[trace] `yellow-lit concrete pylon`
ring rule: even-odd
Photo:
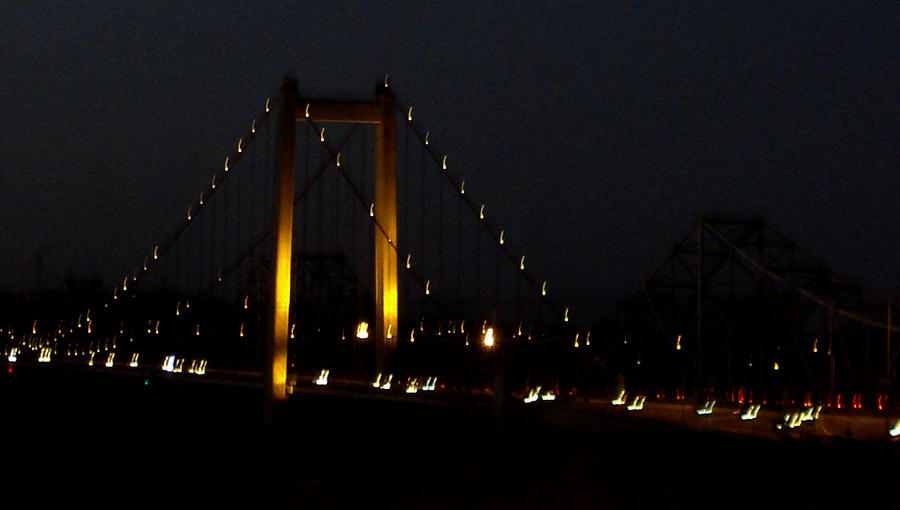
[[[388,370],[392,355],[396,348],[397,340],[390,333],[391,329],[398,330],[398,254],[396,249],[398,236],[397,221],[397,177],[396,172],[397,146],[395,113],[396,107],[394,96],[385,85],[380,85],[376,92],[376,101],[380,111],[380,118],[375,127],[375,187],[376,221],[380,224],[383,233],[376,227],[375,236],[375,284],[376,318],[376,372]]]
[[[287,352],[287,343],[289,322],[293,225],[296,112],[298,105],[298,93],[296,80],[285,79],[278,101],[278,116],[276,122],[276,134],[274,186],[273,230],[276,234],[274,252],[274,268],[272,288],[272,314],[266,346],[266,360],[269,368],[266,380],[267,398],[277,401],[286,400]]]
[[[274,230],[277,234],[275,253],[273,292],[273,314],[269,349],[271,364],[269,384],[273,401],[286,399],[288,316],[290,305],[290,269],[293,220],[294,171],[296,122],[372,124],[375,129],[375,213],[374,234],[376,319],[374,331],[376,348],[375,372],[386,372],[396,346],[397,336],[388,332],[398,330],[398,277],[397,184],[396,168],[397,152],[396,119],[396,102],[386,83],[378,83],[375,101],[354,101],[307,99],[299,98],[296,81],[286,80],[282,89],[279,103],[280,111],[277,125],[276,146],[275,199]]]

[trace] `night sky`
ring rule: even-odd
[[[35,254],[43,254],[46,286],[58,285],[67,268],[79,277],[101,276],[110,287],[180,223],[184,212],[288,72],[297,77],[303,95],[371,98],[376,82],[387,73],[400,102],[416,106],[416,119],[450,157],[474,199],[483,201],[529,258],[529,265],[561,295],[612,299],[637,286],[699,214],[762,215],[814,257],[875,292],[899,293],[900,207],[898,199],[900,160],[900,2],[881,2],[692,2],[680,7],[671,2],[525,2],[519,5],[472,2],[244,2],[15,2],[0,9],[0,292],[33,289]]]

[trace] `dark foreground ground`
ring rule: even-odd
[[[895,443],[822,445],[802,442],[769,442],[663,429],[626,430],[598,421],[591,431],[545,426],[534,411],[513,413],[502,434],[495,434],[490,408],[465,409],[296,394],[288,405],[277,410],[276,427],[266,432],[259,426],[259,394],[252,390],[138,379],[21,369],[0,376],[0,460],[0,508],[93,507],[138,508],[491,508],[900,508],[900,457]]]

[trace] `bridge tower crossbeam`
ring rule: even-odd
[[[397,213],[397,174],[396,100],[385,83],[377,85],[374,101],[349,101],[300,98],[296,81],[286,80],[281,90],[276,138],[276,161],[273,222],[276,235],[271,324],[266,348],[268,369],[267,393],[275,401],[286,399],[287,345],[289,322],[293,221],[294,174],[296,122],[308,122],[369,124],[375,127],[375,222],[374,250],[376,323],[374,332],[376,348],[375,371],[384,372],[396,347],[396,336],[398,325],[398,264],[396,248],[398,242]]]

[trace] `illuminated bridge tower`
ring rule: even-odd
[[[376,371],[384,372],[396,347],[396,336],[398,325],[398,264],[396,247],[398,242],[397,221],[397,175],[396,102],[385,81],[377,87],[375,100],[370,102],[360,101],[318,100],[300,98],[295,80],[286,80],[280,94],[279,111],[276,130],[274,202],[274,229],[276,236],[271,326],[266,350],[269,373],[267,377],[267,391],[273,400],[286,399],[287,347],[289,321],[293,224],[295,147],[296,122],[312,122],[372,124],[375,129],[375,190],[374,223],[375,313]]]

